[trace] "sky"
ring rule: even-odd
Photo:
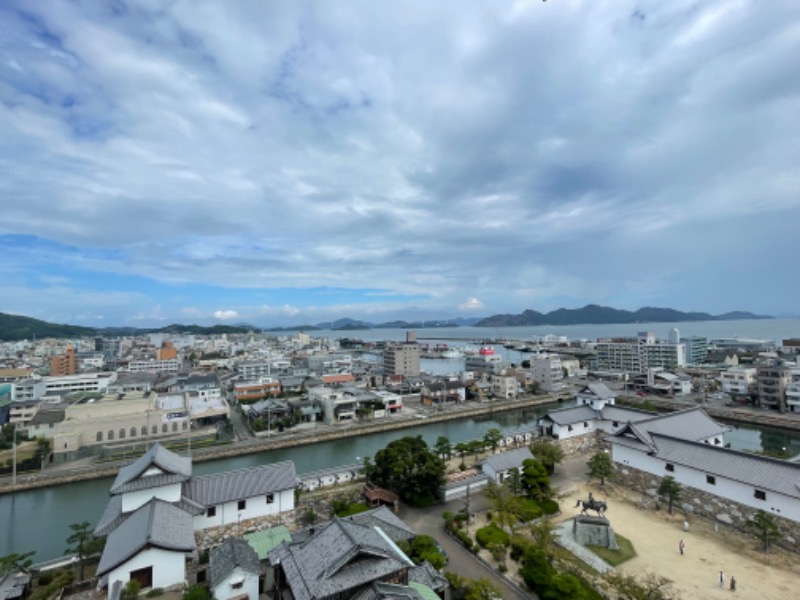
[[[370,321],[458,318],[598,304],[628,309],[655,306],[719,313],[737,309],[772,315],[800,312],[800,4],[795,0],[629,0],[314,2],[290,1],[20,1],[0,2],[0,311],[58,322],[96,326],[158,326],[170,323],[288,325],[348,317]]]

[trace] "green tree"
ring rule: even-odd
[[[79,562],[79,580],[84,582],[85,566],[86,559],[90,556],[99,552],[103,544],[103,539],[94,537],[90,528],[91,524],[85,521],[80,523],[74,523],[69,526],[73,533],[66,540],[70,546],[65,553],[77,554]]]
[[[681,485],[671,476],[666,476],[661,481],[657,489],[657,494],[661,497],[666,499],[668,503],[668,513],[672,514],[673,503],[681,499],[682,493]]]
[[[485,447],[490,447],[495,454],[500,441],[503,439],[503,435],[501,431],[497,428],[489,428],[484,435],[482,442]]]
[[[606,479],[611,479],[614,474],[614,466],[610,456],[607,452],[598,451],[590,458],[587,464],[589,468],[588,474],[590,479],[600,479],[601,488],[604,484]]]
[[[482,578],[475,580],[471,580],[466,584],[463,598],[466,600],[493,600],[502,598],[502,595],[498,589],[486,578]]]
[[[538,502],[544,501],[552,497],[552,491],[550,487],[549,477],[546,469],[542,463],[534,459],[526,459],[522,464],[522,487],[525,492],[526,496]]]
[[[25,573],[29,572],[33,563],[32,558],[36,552],[34,551],[23,553],[15,553],[0,557],[0,578],[9,573],[16,573],[21,572]]]
[[[442,569],[446,563],[446,559],[432,537],[427,535],[418,535],[410,542],[402,541],[399,545],[406,555],[416,564],[420,564],[425,561],[429,562],[436,570]]]
[[[558,443],[543,441],[539,441],[531,444],[530,449],[535,458],[541,462],[546,468],[549,474],[553,474],[555,469],[555,465],[561,462],[564,458],[564,451]]]
[[[484,488],[484,496],[491,502],[494,519],[498,526],[503,529],[507,529],[514,535],[514,527],[518,519],[516,513],[515,508],[514,497],[508,488],[490,481]]]
[[[438,494],[443,483],[446,467],[444,461],[428,448],[427,444],[420,435],[415,437],[407,436],[391,442],[383,449],[378,451],[374,458],[374,467],[371,478],[377,485],[391,490],[398,494],[401,499],[413,505],[425,505],[431,503]]]
[[[183,600],[211,600],[211,597],[208,591],[204,586],[200,585],[195,585],[187,589],[183,594]]]
[[[454,447],[455,452],[458,454],[461,460],[461,465],[460,465],[462,469],[466,468],[465,461],[465,456],[469,453],[470,449],[469,445],[464,442],[458,442]]]
[[[520,469],[515,467],[508,470],[505,481],[507,488],[511,491],[512,495],[517,496],[522,490],[522,479]]]
[[[755,530],[758,537],[762,542],[762,549],[767,552],[770,550],[772,543],[779,541],[782,537],[780,530],[773,516],[767,513],[763,510],[758,510],[751,520],[747,520],[747,525],[751,528]]]
[[[587,600],[589,596],[587,590],[579,579],[570,573],[556,573],[538,594],[542,600],[561,600],[568,598],[571,600]]]
[[[480,453],[484,451],[486,447],[484,441],[481,439],[477,440],[473,440],[468,443],[469,452],[474,455],[475,463],[477,463]]]
[[[445,460],[449,460],[451,458],[453,450],[452,444],[447,436],[439,436],[436,441],[434,448],[435,453]]]
[[[625,574],[612,570],[606,577],[607,581],[617,594],[620,600],[669,600],[673,597],[672,593],[671,580],[651,572],[637,575]]]

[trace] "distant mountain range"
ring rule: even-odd
[[[756,319],[771,319],[771,316],[757,315],[749,312],[737,311],[717,315],[701,312],[684,312],[668,308],[644,307],[634,311],[630,311],[591,304],[577,309],[567,309],[561,308],[544,314],[534,310],[526,310],[519,314],[499,314],[477,321],[475,327],[496,327],[553,325],[558,326],[592,324],[622,324],[656,322],[663,323],[697,321],[716,321]]]
[[[216,325],[207,327],[195,325],[172,324],[161,328],[144,328],[122,327],[94,328],[62,324],[56,324],[28,317],[23,316],[0,313],[0,340],[18,340],[40,338],[72,338],[92,336],[106,336],[110,337],[126,335],[139,335],[151,333],[173,333],[202,334],[206,335],[228,333],[246,333],[250,331],[259,331],[260,327],[244,326]]]
[[[485,318],[457,318],[446,320],[416,321],[391,321],[377,324],[348,318],[327,322],[263,329],[270,332],[314,331],[318,330],[351,331],[378,329],[403,329],[450,328],[464,326],[499,327],[549,325],[608,324],[624,324],[628,323],[763,319],[770,319],[774,317],[739,311],[716,315],[700,312],[683,312],[667,308],[644,307],[634,312],[595,305],[588,305],[578,309],[560,309],[545,313],[527,309],[520,314],[500,314]],[[205,326],[174,324],[159,328],[110,327],[96,328],[51,323],[29,317],[0,313],[0,340],[17,340],[39,338],[66,338],[92,336],[108,336],[139,335],[153,333],[192,334],[207,335],[259,331],[263,328],[246,324]]]

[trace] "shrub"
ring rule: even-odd
[[[130,579],[127,583],[123,588],[120,595],[120,600],[135,600],[138,598],[139,592],[141,588],[141,584],[136,579]]]
[[[363,512],[369,510],[369,506],[364,503],[354,502],[356,503],[345,503],[344,505],[340,505],[339,507],[335,512],[338,517],[345,517]]]
[[[211,600],[210,594],[207,589],[203,586],[199,585],[195,585],[186,590],[183,595],[183,600]]]
[[[487,512],[486,516],[487,520],[491,522],[493,520],[493,516],[491,511],[487,511]]]
[[[510,535],[505,531],[494,525],[489,525],[480,529],[476,533],[476,541],[483,547],[487,547],[493,544],[500,544],[504,547],[507,547],[510,543]]]
[[[164,594],[164,590],[161,588],[154,588],[147,592],[146,597],[150,598],[162,596]]]
[[[522,497],[517,497],[514,501],[514,510],[521,522],[529,522],[543,516],[543,511],[540,505],[534,500]]]
[[[549,498],[541,503],[541,508],[545,515],[552,515],[558,513],[560,509],[558,502]]]
[[[530,544],[529,540],[522,536],[517,535],[511,538],[510,558],[513,560],[518,561],[522,558]]]
[[[48,585],[53,581],[53,574],[49,572],[45,572],[40,574],[38,578],[38,584],[41,586],[46,586]]]

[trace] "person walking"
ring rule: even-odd
[[[724,572],[721,570],[720,569],[719,576],[719,586],[720,588],[724,588]]]
[[[731,576],[730,579],[730,591],[736,591],[736,580],[734,576]]]
[[[684,551],[685,545],[683,540],[682,538],[679,542],[679,550],[681,555],[684,555]]]

